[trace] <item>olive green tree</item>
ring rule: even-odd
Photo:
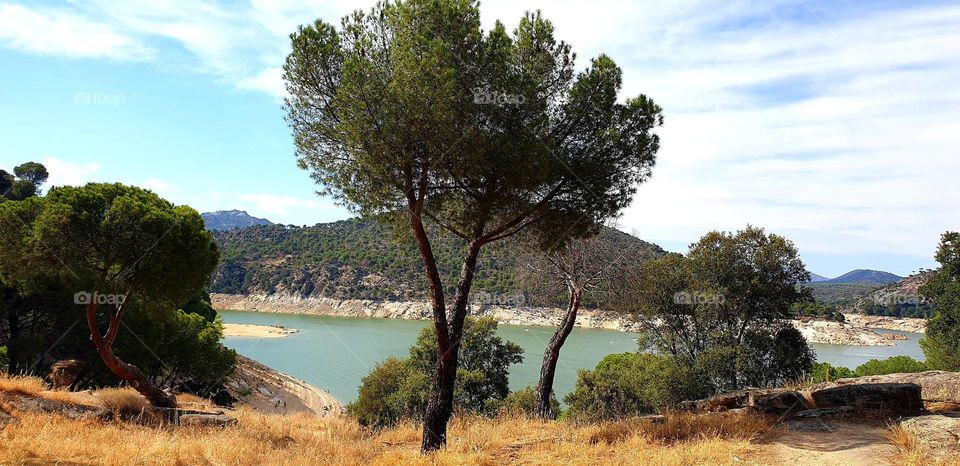
[[[778,235],[765,233],[763,229],[749,226],[735,233],[711,232],[692,245],[687,255],[673,254],[646,263],[624,289],[619,305],[621,309],[635,314],[644,331],[641,345],[671,356],[681,366],[706,379],[717,391],[738,389],[748,385],[770,385],[803,378],[809,373],[815,357],[802,336],[789,322],[795,304],[810,300],[809,290],[799,285],[809,281],[809,275],[792,242]]]
[[[929,366],[936,369],[954,371],[960,370],[960,232],[947,232],[942,235],[942,239],[935,259],[941,264],[941,268],[933,274],[929,281],[920,289],[920,293],[933,302],[936,314],[927,324],[926,336],[920,342]]]
[[[13,202],[4,207],[10,209],[16,203],[21,210],[33,206],[29,222],[18,214],[15,222],[5,215],[6,224],[20,225],[19,257],[34,267],[8,269],[7,274],[14,277],[37,274],[56,275],[63,288],[73,292],[75,304],[84,307],[91,341],[108,369],[146,397],[155,407],[176,408],[175,398],[152,383],[137,366],[125,362],[116,356],[113,349],[125,311],[129,308],[142,312],[163,312],[177,309],[205,288],[218,260],[217,248],[198,213],[187,206],[175,206],[149,191],[119,184],[91,184],[81,187],[54,187],[39,203]],[[105,313],[108,323],[105,331],[101,331],[101,316]]]
[[[321,20],[300,28],[291,36],[292,48],[284,67],[287,120],[293,131],[300,167],[309,169],[323,192],[362,215],[392,216],[397,226],[405,222],[419,252],[429,286],[438,357],[424,419],[422,451],[436,450],[446,444],[446,427],[452,412],[460,346],[477,259],[484,246],[526,230],[538,232],[544,247],[559,246],[569,238],[593,234],[601,223],[630,204],[637,184],[648,178],[659,143],[652,130],[662,122],[660,108],[644,96],[618,101],[623,72],[604,54],[592,60],[587,68],[577,74],[570,46],[553,38],[553,26],[538,13],[527,13],[512,34],[499,22],[488,32],[481,30],[478,3],[466,0],[410,0],[377,4],[368,14],[358,11],[344,18],[339,29]],[[463,240],[463,256],[459,278],[448,301],[425,222],[431,222]]]

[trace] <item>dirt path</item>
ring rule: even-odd
[[[789,425],[779,429],[761,447],[756,461],[760,464],[771,464],[797,466],[857,466],[861,465],[876,466],[892,465],[898,449],[885,438],[886,426],[880,423],[856,423],[833,420],[812,419],[803,421],[793,421]]]

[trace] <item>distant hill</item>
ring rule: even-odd
[[[873,270],[857,269],[833,279],[827,280],[826,283],[854,283],[875,284],[879,285],[898,282],[902,277],[886,272]]]
[[[208,230],[216,231],[229,230],[233,229],[259,225],[272,225],[273,223],[268,220],[251,216],[246,211],[234,210],[228,210],[226,211],[219,211],[203,213],[201,215]]]
[[[414,244],[393,239],[391,233],[378,222],[365,219],[352,219],[306,227],[267,225],[213,232],[221,251],[221,260],[212,287],[213,292],[240,294],[285,294],[303,297],[328,297],[341,299],[422,300],[426,295],[426,283],[423,277],[422,264]],[[485,246],[479,259],[473,289],[509,297],[518,294],[517,273],[523,251],[515,239],[511,238]],[[445,287],[451,292],[455,286],[464,247],[462,240],[451,235],[434,235],[437,239],[433,244]],[[607,235],[634,260],[641,261],[662,256],[666,252],[658,246],[617,230],[608,228],[600,234]]]
[[[928,282],[935,272],[930,271],[913,275],[875,289],[847,307],[843,312],[898,317],[914,317],[927,318],[932,316],[935,312],[935,306],[919,295],[919,289]]]
[[[812,290],[813,297],[818,304],[829,306],[850,306],[879,288],[882,285],[870,283],[833,283],[829,281],[808,283],[806,286]]]
[[[828,281],[830,280],[829,278],[813,273],[811,273],[811,283],[816,283]]]

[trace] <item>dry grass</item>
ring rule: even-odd
[[[745,440],[750,441],[767,432],[770,428],[770,423],[762,417],[740,413],[710,413],[697,416],[689,413],[677,413],[666,416],[662,421],[640,418],[605,423],[584,428],[590,443],[602,443],[613,444],[635,435],[641,435],[649,441],[666,444],[711,438]]]
[[[178,427],[123,421],[103,422],[92,420],[75,421],[55,415],[22,412],[13,414],[20,420],[0,431],[0,464],[67,463],[98,464],[466,464],[484,465],[510,463],[539,464],[624,464],[652,465],[733,464],[742,462],[756,448],[749,440],[768,428],[765,421],[743,415],[715,415],[696,419],[689,415],[671,415],[660,425],[637,419],[591,426],[578,426],[564,422],[531,420],[519,417],[482,418],[458,416],[450,424],[448,449],[428,456],[419,455],[420,427],[409,422],[379,433],[366,430],[349,417],[322,418],[304,414],[282,416],[263,414],[241,407],[237,412],[238,425],[224,428]],[[64,400],[81,399],[124,413],[141,412],[146,401],[131,389],[108,389],[85,395],[45,390],[46,386],[37,379],[0,378],[0,389]],[[177,401],[194,406],[212,406],[208,400],[181,395]]]
[[[953,466],[960,465],[960,459],[952,460],[934,458],[930,454],[929,449],[911,432],[898,424],[891,424],[888,428],[885,434],[886,439],[898,449],[898,454],[895,460],[895,464],[907,466]]]
[[[750,452],[749,441],[705,437],[668,444],[652,441],[642,432],[622,438],[615,444],[591,443],[582,429],[564,423],[533,421],[516,418],[487,419],[459,418],[451,424],[449,444],[447,450],[425,457],[418,454],[420,428],[409,424],[381,433],[368,433],[349,418],[321,418],[305,415],[263,415],[241,408],[237,427],[163,429],[122,422],[71,421],[60,417],[37,414],[21,414],[19,424],[0,431],[0,463],[65,462],[104,464],[358,464],[499,464],[510,462],[533,464],[638,464],[642,465],[733,464]]]
[[[25,395],[38,396],[39,393],[48,389],[46,383],[42,380],[38,378],[18,376],[11,376],[4,374],[0,374],[0,391],[16,393]]]

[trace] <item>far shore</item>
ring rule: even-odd
[[[224,323],[224,336],[231,337],[245,337],[268,338],[283,338],[298,332],[298,330],[276,326],[272,326],[249,324]]]
[[[386,302],[363,300],[344,300],[329,298],[304,298],[286,295],[245,295],[211,294],[213,307],[218,310],[260,312],[324,316],[364,317],[422,320],[431,318],[429,304],[418,302]],[[805,319],[792,322],[809,342],[853,346],[895,346],[895,341],[906,337],[880,334],[873,329],[887,329],[901,332],[924,333],[926,323],[921,319],[898,319],[887,317],[847,315],[848,321],[842,324],[830,321]],[[564,311],[554,308],[485,306],[475,314],[493,317],[502,324],[537,326],[555,326],[559,324]],[[576,327],[614,330],[637,333],[641,330],[640,325],[627,317],[609,311],[586,309],[579,313],[576,323]],[[265,335],[262,337],[274,337],[287,335]],[[225,332],[227,336],[242,336],[232,334]],[[249,326],[269,328],[264,326]]]

